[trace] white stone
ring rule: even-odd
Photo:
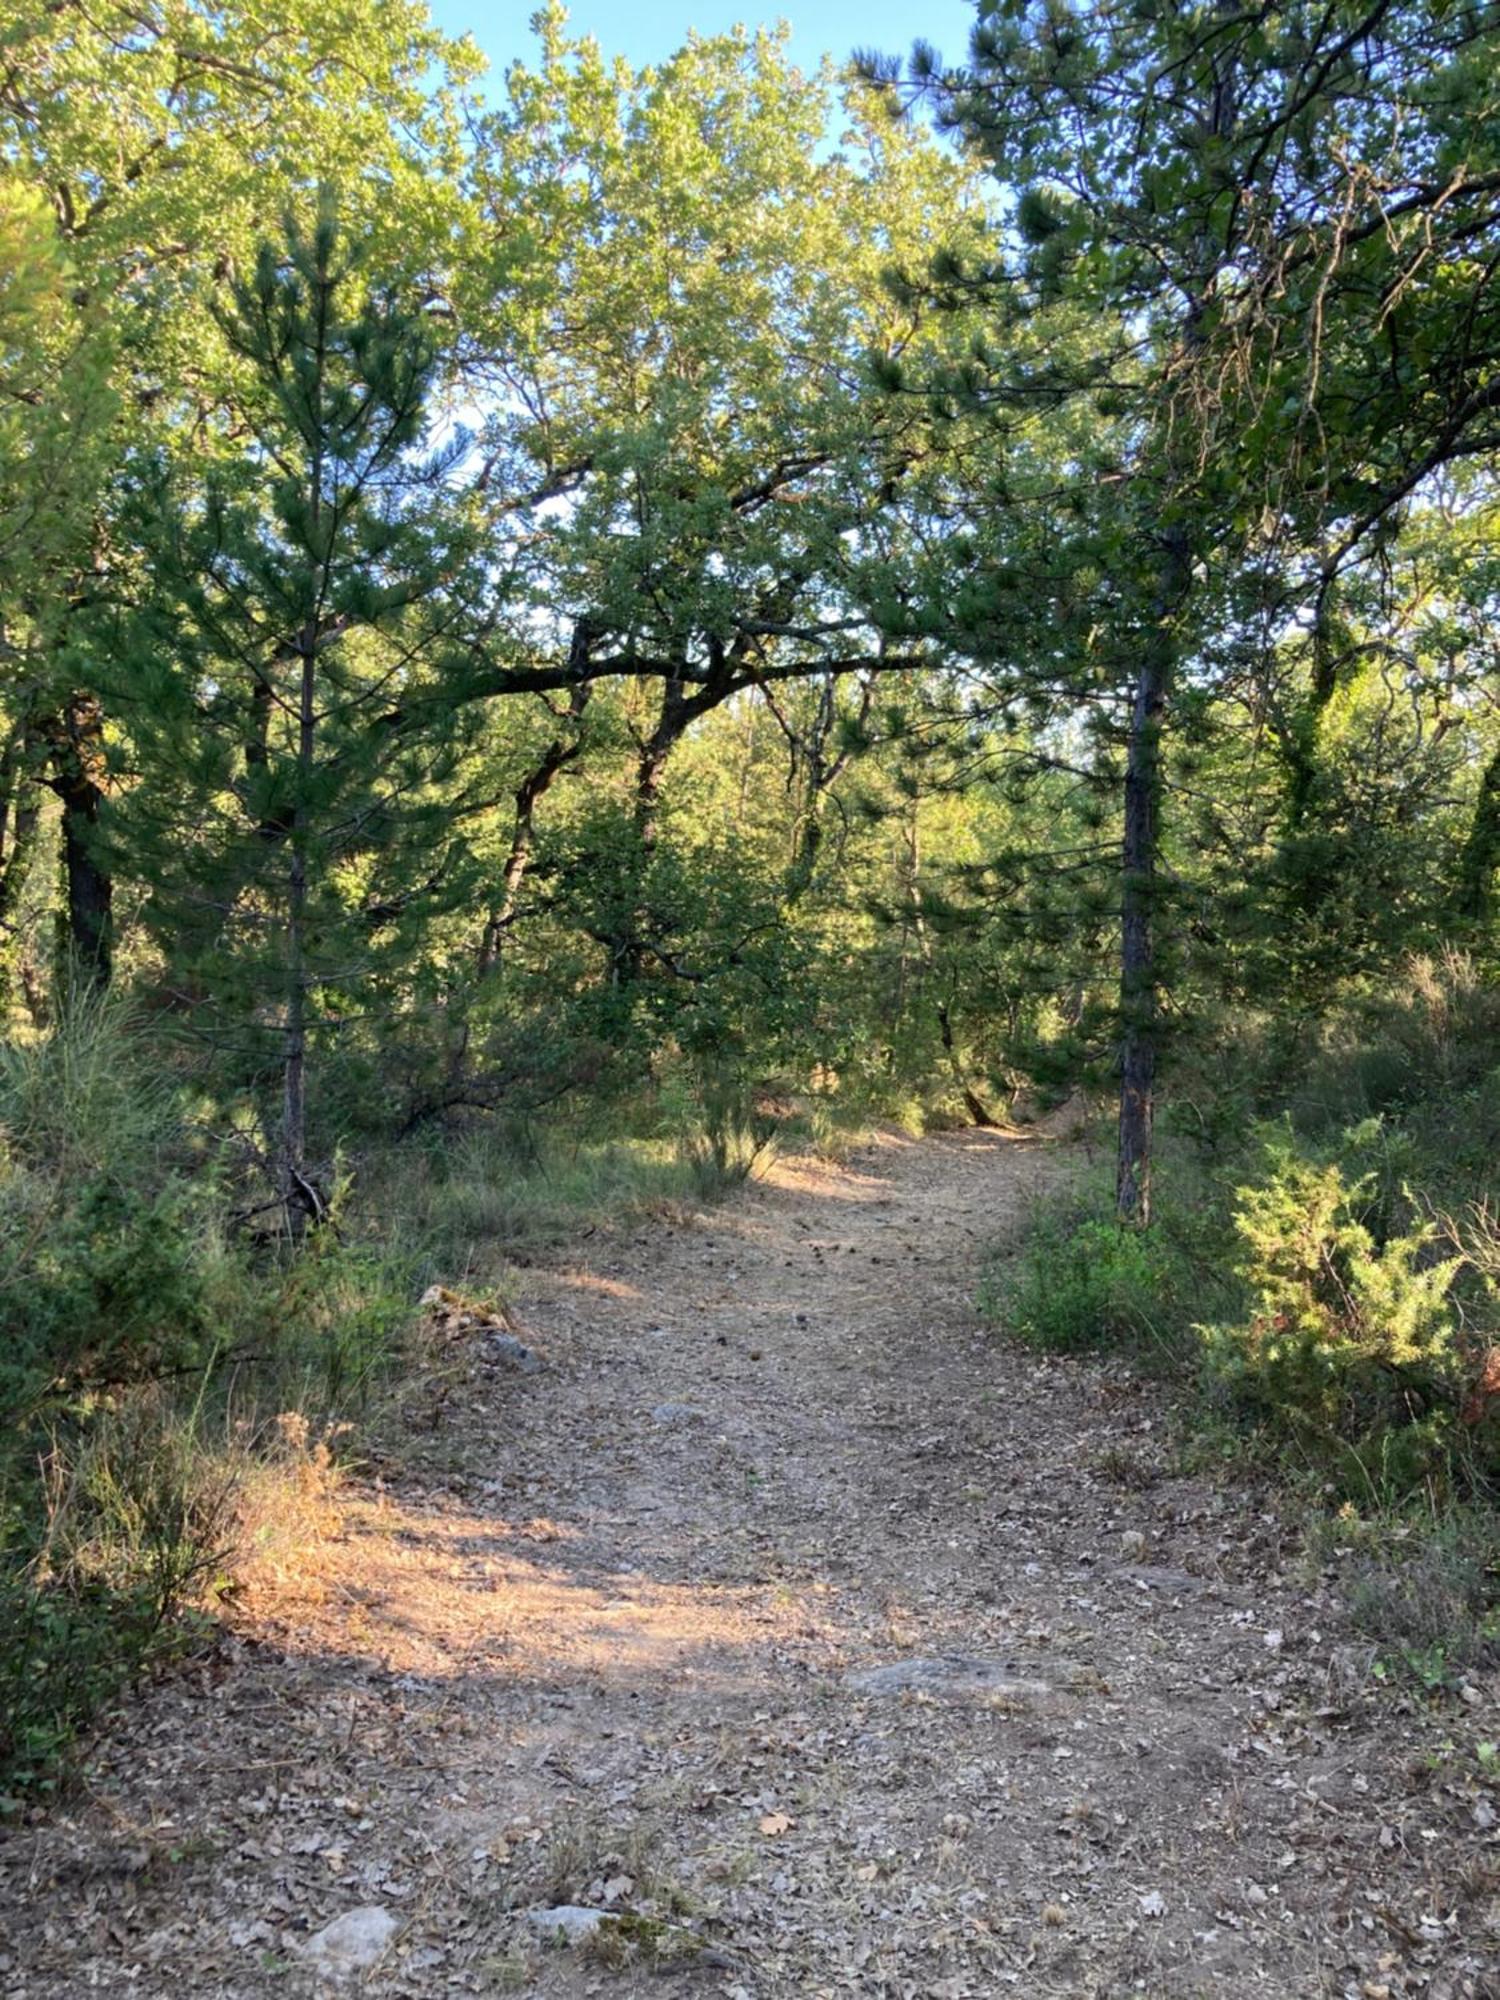
[[[844,1683],[857,1692],[874,1695],[889,1695],[912,1691],[960,1696],[994,1696],[1004,1698],[1036,1698],[1054,1693],[1053,1683],[1025,1674],[1013,1661],[953,1654],[904,1660],[847,1674]]]
[[[302,1955],[322,1972],[337,1976],[346,1976],[371,1968],[383,1957],[400,1926],[398,1919],[383,1906],[365,1906],[351,1910],[332,1920],[298,1947]]]
[[[578,1905],[562,1905],[528,1911],[527,1920],[531,1927],[550,1940],[556,1941],[560,1938],[568,1944],[578,1944],[598,1930],[608,1914],[600,1910]]]

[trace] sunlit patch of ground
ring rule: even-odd
[[[384,1671],[435,1681],[470,1672],[477,1656],[514,1684],[604,1680],[626,1688],[667,1672],[729,1691],[747,1683],[765,1646],[795,1634],[804,1618],[795,1600],[778,1603],[763,1589],[717,1582],[697,1586],[655,1580],[639,1571],[529,1558],[517,1552],[523,1541],[576,1546],[584,1530],[567,1522],[518,1523],[489,1516],[405,1511],[400,1505],[355,1495],[348,1506],[343,1544],[334,1563],[325,1551],[306,1573],[257,1592],[256,1615],[293,1655],[357,1654]]]
[[[619,1279],[600,1275],[583,1268],[566,1268],[549,1271],[546,1278],[550,1286],[565,1290],[572,1290],[605,1298],[623,1300],[639,1300],[643,1295],[638,1287]]]

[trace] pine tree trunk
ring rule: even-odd
[[[48,783],[61,800],[69,964],[64,974],[91,986],[107,986],[112,973],[112,928],[113,880],[99,852],[98,825],[104,790],[103,718],[97,699],[82,692],[71,697],[59,725],[51,728],[53,774]]]
[[[1129,727],[1123,809],[1120,993],[1120,1089],[1115,1212],[1121,1222],[1144,1227],[1150,1222],[1152,1149],[1158,1043],[1159,938],[1156,908],[1159,810],[1162,775],[1162,733],[1175,648],[1172,625],[1189,576],[1185,544],[1176,536],[1170,544],[1156,619],[1138,668]]]
[[[315,637],[308,635],[301,651],[298,754],[299,796],[293,810],[289,847],[285,1009],[283,1036],[283,1106],[281,1148],[281,1190],[290,1229],[295,1236],[320,1215],[322,1203],[306,1177],[306,1059],[308,978],[306,962],[307,858],[307,791],[312,771],[315,734]]]

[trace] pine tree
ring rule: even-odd
[[[266,246],[220,323],[240,367],[232,436],[237,445],[208,468],[159,463],[141,483],[135,511],[149,582],[128,622],[108,693],[128,720],[137,761],[110,821],[114,844],[152,885],[147,914],[180,996],[278,1085],[277,1194],[295,1231],[320,1214],[325,1198],[308,1160],[310,1057],[345,1022],[400,1006],[421,925],[470,893],[463,763],[483,710],[449,698],[472,661],[489,591],[457,475],[466,440],[429,450],[429,408],[441,357],[429,323],[404,299],[371,288],[326,199],[311,230],[288,221],[284,243]]]

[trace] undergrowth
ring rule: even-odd
[[[1042,1202],[1022,1243],[995,1253],[983,1281],[981,1307],[1006,1332],[1047,1350],[1120,1352],[1177,1380],[1190,1424],[1284,1474],[1341,1523],[1359,1523],[1356,1610],[1406,1658],[1473,1657],[1495,1646],[1500,1619],[1500,1227],[1497,1223],[1500,993],[1461,958],[1410,965],[1400,992],[1369,996],[1334,1018],[1291,1069],[1282,1046],[1274,1083],[1245,1063],[1225,1075],[1235,1116],[1221,1116],[1203,1079],[1191,1094],[1191,1119],[1162,1132],[1153,1227],[1137,1232],[1114,1222],[1107,1187],[1089,1178]]]
[[[631,1118],[554,1120],[543,1134],[493,1118],[412,1140],[372,1145],[337,1168],[334,1220],[298,1247],[255,1233],[254,1148],[242,1123],[200,1098],[171,1046],[115,1000],[82,997],[44,1039],[0,1051],[0,1308],[8,1334],[0,1360],[0,1816],[57,1785],[78,1732],[128,1685],[194,1644],[249,1564],[317,1532],[342,1461],[379,1418],[400,1377],[423,1365],[410,1340],[420,1296],[430,1282],[503,1281],[506,1267],[612,1227],[690,1212],[765,1168],[786,1115],[743,1085],[690,1074],[640,1100]]]

